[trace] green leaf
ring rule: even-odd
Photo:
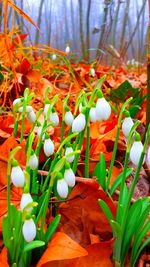
[[[111,220],[115,220],[114,219],[113,215],[109,207],[108,206],[103,200],[99,199],[98,202],[103,211],[107,218],[110,223]]]
[[[122,197],[123,198],[119,199],[117,211],[116,221],[121,225],[122,223],[122,219],[123,219],[125,214],[124,214],[126,211],[126,207],[125,209],[127,202],[128,197],[129,193],[128,195],[128,190],[126,184],[124,184],[122,195]]]
[[[28,251],[32,251],[31,250],[45,245],[45,242],[38,240],[34,240],[36,241],[32,241],[24,246],[23,250],[23,254],[24,253]]]
[[[59,215],[57,215],[53,220],[48,227],[48,228],[45,234],[45,240],[46,246],[53,235],[55,231],[59,224],[61,216]]]
[[[146,240],[142,245],[138,251],[134,259],[132,256],[132,253],[131,256],[130,263],[130,267],[134,267],[136,262],[142,251],[149,243],[150,245],[150,237],[146,239]]]
[[[2,72],[0,72],[0,81],[1,83],[4,79],[4,74],[3,76]]]
[[[110,222],[112,229],[113,233],[113,237],[115,238],[114,246],[113,257],[115,261],[120,262],[122,242],[122,230],[120,226],[116,221],[112,220]]]
[[[106,164],[104,155],[101,151],[100,156],[100,160],[97,164],[94,170],[93,176],[96,176],[97,179],[99,184],[103,189],[105,192],[106,190]]]
[[[123,171],[122,173],[118,175],[118,176],[113,183],[110,189],[109,193],[112,197],[113,194],[120,185],[122,181],[123,175]],[[132,168],[128,168],[126,174],[126,178],[132,173],[133,169]]]
[[[12,235],[11,229],[9,224],[8,215],[5,215],[3,218],[2,222],[2,226],[3,240],[6,248],[10,249],[11,244],[10,243],[10,239]]]

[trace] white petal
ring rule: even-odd
[[[51,156],[54,152],[54,144],[51,139],[46,139],[44,142],[44,147],[43,145],[44,152],[47,157]]]
[[[13,102],[13,108],[16,104],[20,105],[21,103],[21,99],[20,98],[16,98]]]
[[[81,113],[74,119],[72,126],[72,132],[77,132],[78,133],[82,131],[85,127],[86,124],[85,115]]]
[[[134,124],[132,118],[130,117],[126,117],[123,122],[122,125],[122,130],[125,137],[128,137],[129,134],[131,129]]]
[[[68,187],[67,182],[63,179],[59,180],[57,182],[57,192],[61,198],[66,198],[68,194]]]
[[[23,210],[28,204],[33,202],[33,200],[30,194],[31,193],[23,193],[21,198],[20,207],[21,211],[23,211]],[[28,211],[31,211],[32,209],[33,208],[29,208]]]
[[[52,56],[52,60],[56,60],[57,57],[56,54],[53,54]]]
[[[39,126],[37,130],[37,136],[40,137],[42,129],[42,126]],[[42,141],[44,141],[45,137],[45,132],[42,137]]]
[[[139,162],[141,154],[143,150],[143,145],[141,141],[135,141],[132,146],[130,152],[130,159],[134,165],[135,164],[137,166]],[[143,162],[144,164],[144,159]]]
[[[32,109],[32,111],[27,113],[27,116],[28,120],[32,122],[33,124],[36,120],[36,115],[34,111]]]
[[[26,106],[26,111],[27,113],[33,111],[33,110],[32,106],[28,106],[30,105]],[[23,112],[23,106],[21,107],[19,107],[18,111],[21,112]]]
[[[59,118],[57,113],[55,112],[53,113],[51,113],[49,118],[50,122],[53,122],[53,126],[58,126],[59,122]]]
[[[15,166],[17,167],[12,167],[11,174],[11,179],[13,184],[17,187],[23,187],[24,185],[25,180],[23,171],[22,170],[20,167],[21,166]]]
[[[96,108],[94,107],[93,106],[90,110],[89,114],[90,118],[91,123],[92,122],[96,122],[97,119],[96,114]]]
[[[71,168],[70,169],[66,169],[64,173],[64,178],[68,185],[68,186],[73,187],[75,184],[75,177],[74,173]]]
[[[105,120],[105,121],[110,117],[111,113],[111,108],[109,104],[105,99],[106,98],[100,98],[97,100],[96,107],[96,112],[97,120],[100,121]]]
[[[71,112],[72,111],[67,111],[65,114],[65,119],[64,117],[65,123],[69,126],[71,126],[73,122],[74,118]]]
[[[68,53],[70,53],[70,47],[68,46],[66,46],[65,52]]]
[[[29,165],[32,170],[35,170],[38,166],[38,159],[36,155],[34,153],[32,156],[31,154],[29,161]]]
[[[28,219],[30,220],[25,220],[24,224],[23,225],[22,231],[24,238],[26,241],[26,242],[30,242],[33,241],[36,235],[36,227],[34,222],[33,219]]]
[[[95,75],[95,69],[93,68],[92,67],[90,73],[93,78]]]
[[[50,104],[45,104],[44,109],[44,116],[46,116],[49,108],[50,108]]]
[[[73,151],[72,147],[67,147],[65,151],[65,156],[71,153],[72,151],[73,153]],[[75,156],[73,155],[69,157],[67,157],[67,161],[71,163],[74,161]]]

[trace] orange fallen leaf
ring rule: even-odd
[[[50,262],[55,260],[55,261],[67,259],[73,259],[78,257],[85,256],[87,255],[87,251],[63,232],[57,232],[52,239],[49,244],[48,247],[41,258],[38,264],[37,263],[37,267],[44,267],[49,266],[49,264]]]
[[[4,247],[1,252],[0,255],[0,266],[3,267],[9,267],[8,261],[7,258],[7,249]]]

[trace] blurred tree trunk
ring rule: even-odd
[[[49,10],[48,10],[47,9],[47,5],[45,5],[45,16],[47,14],[47,10],[48,12],[48,17],[46,18],[46,22],[45,22],[47,26],[47,45],[50,46],[51,42],[51,18],[52,4],[52,0],[50,0],[50,5]]]
[[[87,14],[86,19],[87,33],[86,39],[86,43],[87,53],[86,51],[87,55],[87,59],[89,63],[90,53],[90,49],[89,51],[90,47],[90,16],[91,4],[91,0],[88,0]]]
[[[83,13],[82,4],[82,0],[78,0],[79,4],[79,13],[80,27],[80,36],[81,46],[83,58],[85,59],[85,48],[84,37],[83,22]]]
[[[76,28],[75,24],[74,15],[73,0],[71,0],[71,23],[72,33],[72,37],[73,43],[72,41],[74,48],[75,50],[77,48],[76,35],[75,28]]]
[[[67,1],[65,1],[64,4],[65,20],[65,43],[68,44],[69,42],[69,38],[70,40],[69,35],[69,29],[68,24],[67,11],[68,7],[67,6]]]
[[[39,8],[39,10],[37,22],[38,27],[40,28],[42,15],[42,11],[44,2],[44,0],[41,0]],[[39,31],[40,30],[36,29],[35,42],[35,44],[38,44],[39,40]]]
[[[4,3],[0,2],[0,32],[2,32],[2,18],[3,8],[3,4]]]
[[[114,47],[115,49],[116,47],[116,39],[117,25],[118,19],[120,8],[120,2],[121,4],[120,0],[118,0],[117,5],[116,12],[114,18],[113,28],[112,33],[112,44]]]
[[[150,0],[148,0],[149,8],[149,20],[148,24],[147,37],[146,52],[147,58],[147,94],[146,109],[146,128],[147,130],[149,123],[150,125]]]
[[[126,2],[125,13],[124,14],[122,28],[121,35],[119,43],[119,48],[121,54],[122,47],[124,46],[124,42],[126,30],[126,26],[128,17],[130,2],[130,0],[127,0]]]

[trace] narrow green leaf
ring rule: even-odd
[[[110,209],[106,203],[101,199],[99,199],[98,202],[103,211],[107,218],[110,223],[111,220],[115,220],[114,219],[113,215]]]
[[[23,250],[23,254],[24,253],[28,251],[32,251],[31,250],[45,245],[45,242],[38,240],[34,240],[36,241],[32,241],[24,246]]]
[[[96,176],[97,179],[99,184],[103,189],[105,192],[106,188],[106,164],[104,155],[101,151],[100,155],[100,159],[95,168],[94,171],[93,175]]]
[[[113,183],[109,191],[109,194],[112,196],[116,190],[120,185],[122,181],[123,175],[123,171],[122,173],[118,175],[118,176]],[[128,168],[126,174],[126,178],[132,173],[133,169],[132,168]]]
[[[138,258],[145,247],[149,244],[150,244],[150,237],[146,239],[146,240],[142,245],[138,251],[134,259],[132,256],[132,252],[131,254],[130,265],[130,267],[134,267]]]
[[[56,229],[57,228],[60,221],[61,216],[59,215],[57,215],[53,220],[48,227],[48,228],[45,234],[45,244],[47,245],[49,241],[52,237]]]
[[[112,220],[110,222],[113,232],[113,236],[115,239],[114,245],[113,258],[115,261],[120,262],[121,255],[122,235],[122,231],[120,226],[116,221]]]
[[[10,239],[12,235],[11,230],[9,223],[8,217],[6,214],[3,218],[2,222],[2,226],[3,240],[6,248],[10,249],[10,244],[11,246],[10,242]]]

